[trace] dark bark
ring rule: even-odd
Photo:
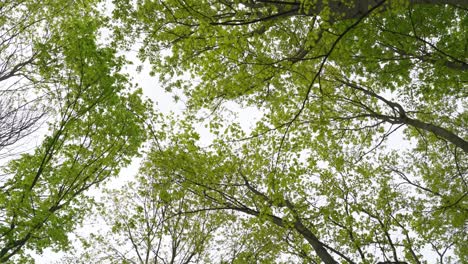
[[[326,264],[339,264],[334,259],[328,252],[324,246],[320,241],[308,228],[304,226],[300,220],[296,220],[294,224],[294,229],[303,236],[314,249],[318,257]],[[246,213],[254,216],[258,216],[261,214],[256,211],[249,208],[229,207],[231,209]],[[286,227],[286,224],[283,219],[273,215],[270,215],[270,221],[276,225],[282,227]]]
[[[303,236],[314,249],[317,254],[322,261],[327,264],[338,264],[328,252],[324,246],[316,236],[301,222],[299,217],[295,211],[295,208],[293,204],[287,200],[283,204],[279,206],[285,206],[291,209],[295,214],[297,219],[294,224],[295,230]],[[247,179],[239,169],[239,173],[243,179],[247,188],[251,191],[256,195],[260,197],[271,205],[273,203],[271,199],[253,187]],[[270,220],[275,224],[282,227],[285,227],[285,224],[282,218],[271,215]],[[246,209],[242,208],[244,212],[253,215],[258,215],[258,212],[250,209]]]
[[[314,249],[317,254],[324,263],[329,264],[338,264],[328,252],[323,245],[319,240],[309,229],[304,226],[300,220],[297,220],[294,224],[295,229],[305,238]]]
[[[444,128],[430,123],[426,123],[422,121],[408,117],[406,111],[400,104],[390,101],[374,92],[369,89],[360,86],[347,80],[335,79],[339,82],[349,87],[362,92],[383,102],[393,109],[396,114],[397,112],[399,116],[392,116],[379,114],[370,109],[366,107],[365,108],[366,111],[370,112],[369,116],[375,118],[394,124],[403,124],[417,128],[431,133],[450,142],[456,146],[460,148],[466,153],[468,153],[468,142],[459,136],[448,130]]]
[[[463,139],[450,131],[444,128],[428,123],[423,122],[419,120],[406,117],[402,119],[402,122],[408,125],[427,131],[431,132],[436,135],[447,140],[448,141],[459,147],[466,153],[468,153],[468,142]]]

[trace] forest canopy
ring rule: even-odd
[[[451,263],[468,263],[468,141],[467,85],[468,79],[468,5],[462,0],[383,1],[287,0],[115,0],[111,3],[95,0],[70,1],[50,0],[41,2],[25,0],[0,3],[0,157],[2,161],[0,184],[0,263],[35,261],[29,254],[49,248],[67,254],[59,263]],[[162,113],[146,98],[130,75],[121,69],[133,63],[151,66],[151,75],[160,78],[153,88],[173,93],[175,100],[185,103],[182,115]],[[102,186],[138,157],[143,157],[139,170],[122,188],[107,189]],[[88,236],[80,236],[80,243],[70,241],[71,234],[92,217],[101,225]],[[41,143],[20,155],[10,155],[11,150],[24,144],[26,138],[45,130]],[[208,144],[199,130],[204,124],[210,132]],[[137,49],[139,62],[129,60],[128,54]],[[104,192],[100,200],[93,199],[91,189]],[[249,120],[236,118],[243,111],[251,111]],[[247,129],[244,123],[253,121],[255,115],[260,117]]]

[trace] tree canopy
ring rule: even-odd
[[[128,78],[119,72],[125,60],[117,55],[116,47],[98,45],[98,30],[103,27],[105,20],[93,7],[96,3],[89,1],[78,3],[65,3],[61,1],[8,1],[0,4],[1,20],[1,57],[5,58],[1,74],[1,92],[7,96],[5,100],[13,105],[11,112],[2,113],[2,127],[10,125],[10,133],[16,134],[12,141],[1,141],[13,144],[33,127],[42,116],[47,115],[46,131],[42,142],[33,150],[14,157],[3,166],[0,181],[0,262],[14,261],[23,263],[30,260],[27,249],[40,252],[48,246],[58,250],[70,248],[68,233],[81,222],[91,204],[83,193],[93,186],[118,173],[119,169],[129,164],[131,158],[137,155],[140,146],[145,140],[144,117],[148,110],[141,98],[141,92],[130,89]],[[34,101],[24,101],[34,95]],[[28,105],[33,105],[37,109],[31,109]]]
[[[67,235],[90,211],[83,192],[114,175],[137,154],[142,142],[151,142],[138,174],[125,189],[110,191],[96,211],[108,228],[83,241],[85,252],[65,259],[70,262],[123,263],[467,263],[468,255],[467,102],[468,60],[468,5],[462,0],[385,1],[285,0],[113,0],[111,15],[98,11],[99,1],[83,1],[63,6],[59,0],[46,2],[42,8],[34,12],[34,1],[4,4],[0,10],[16,10],[10,20],[3,19],[4,48],[0,49],[2,57],[18,56],[17,64],[5,63],[0,78],[26,76],[20,84],[31,85],[37,93],[46,95],[50,130],[37,150],[7,163],[0,201],[2,212],[0,261],[22,254],[24,247],[39,251],[50,246],[63,250],[68,247]],[[160,88],[176,93],[182,91],[186,108],[182,118],[153,113],[152,106],[119,70],[128,63],[118,52],[139,48],[139,59],[151,65],[152,73],[160,78]],[[234,103],[240,109],[249,107],[262,115],[253,128],[247,130],[226,106]],[[213,137],[209,144],[202,144],[197,128],[205,123]],[[33,115],[26,119],[33,124],[42,117],[42,112],[32,111]],[[111,40],[101,44],[103,30],[108,31]],[[27,51],[17,55],[11,48],[17,46]]]

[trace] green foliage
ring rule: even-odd
[[[0,205],[2,209],[0,217],[0,262],[11,260],[23,262],[28,258],[24,250],[28,249],[39,252],[48,247],[58,250],[69,249],[68,234],[81,222],[92,201],[84,195],[88,189],[101,183],[111,176],[117,175],[120,169],[130,163],[131,158],[138,155],[140,146],[147,139],[144,124],[149,107],[141,98],[141,91],[128,90],[129,82],[119,71],[125,61],[116,55],[116,48],[111,46],[104,47],[97,44],[98,30],[103,27],[103,18],[94,11],[95,2],[72,3],[60,1],[43,1],[39,7],[36,1],[20,3],[6,3],[1,7],[17,12],[14,17],[24,24],[16,25],[20,30],[17,36],[13,35],[12,40],[24,39],[29,42],[32,59],[21,74],[34,85],[33,92],[46,95],[49,112],[48,132],[43,141],[33,152],[23,154],[18,158],[11,160],[2,171]],[[39,36],[44,33],[45,38],[38,38],[28,30],[20,31],[29,22],[32,30],[38,31]],[[35,74],[28,74],[29,70],[35,71]]]
[[[425,253],[428,247],[440,261],[464,261],[467,217],[466,109],[467,45],[465,29],[467,24],[466,5],[435,1],[430,4],[415,4],[411,1],[382,1],[365,6],[356,1],[349,1],[340,5],[335,1],[140,1],[135,4],[119,0],[113,16],[125,25],[117,34],[129,31],[143,39],[139,57],[149,60],[167,91],[182,90],[188,99],[187,119],[180,128],[162,129],[160,143],[146,160],[158,172],[154,178],[177,181],[176,189],[187,189],[199,198],[191,207],[223,211],[256,219],[245,227],[254,235],[258,222],[261,234],[285,238],[288,231],[294,237],[288,245],[279,243],[274,254],[281,255],[291,251],[305,262],[322,261],[326,263],[396,261],[419,263],[432,258]],[[227,115],[222,106],[226,101],[257,108],[264,115],[252,131],[242,131]],[[206,109],[214,111],[209,126],[216,138],[210,147],[200,148],[189,120]],[[239,259],[250,262],[255,250],[239,252]],[[395,139],[403,143],[395,146]]]
[[[113,18],[108,18],[96,11],[99,1],[49,1],[9,2],[0,6],[2,31],[1,58],[7,62],[0,74],[0,80],[21,76],[37,93],[45,95],[50,114],[49,131],[41,145],[35,150],[9,162],[1,182],[0,262],[15,256],[17,261],[28,261],[24,249],[40,251],[51,246],[59,251],[69,246],[67,235],[82,220],[91,203],[84,192],[115,174],[135,156],[150,130],[154,141],[134,182],[123,189],[110,192],[99,212],[109,229],[84,242],[85,253],[63,261],[118,263],[178,262],[233,263],[369,263],[386,262],[424,263],[436,258],[439,263],[465,263],[467,258],[467,215],[468,208],[466,83],[468,72],[466,32],[468,17],[465,1],[370,1],[369,6],[357,1],[318,1],[114,0]],[[117,54],[140,42],[139,57],[150,62],[166,91],[183,92],[188,101],[184,120],[151,114],[151,105],[141,99],[141,91],[129,89],[129,78],[118,71],[128,62]],[[263,115],[251,130],[244,130],[223,106],[234,104],[256,110]],[[196,131],[198,116],[212,111],[207,126],[214,137],[210,145],[203,145]],[[104,29],[112,33],[108,44],[98,44]],[[15,44],[21,52],[13,52]],[[158,125],[145,127],[146,122]]]
[[[133,181],[120,190],[108,190],[104,199],[95,213],[97,222],[104,222],[100,225],[109,229],[101,228],[87,237],[82,238],[84,251],[71,257],[75,262],[82,263],[153,263],[157,262],[178,263],[199,263],[208,259],[209,253],[207,249],[209,240],[213,237],[218,222],[215,216],[209,212],[190,212],[191,195],[183,190],[177,190],[169,189],[170,193],[165,192],[171,183],[155,181],[150,168],[143,168],[140,175],[136,178],[137,182]]]

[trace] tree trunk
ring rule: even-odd
[[[443,138],[452,143],[456,146],[461,148],[465,153],[468,153],[468,142],[461,138],[455,134],[441,127],[433,125],[433,124],[423,122],[419,120],[406,117],[406,118],[403,119],[403,123],[423,130],[431,132],[437,136]]]

